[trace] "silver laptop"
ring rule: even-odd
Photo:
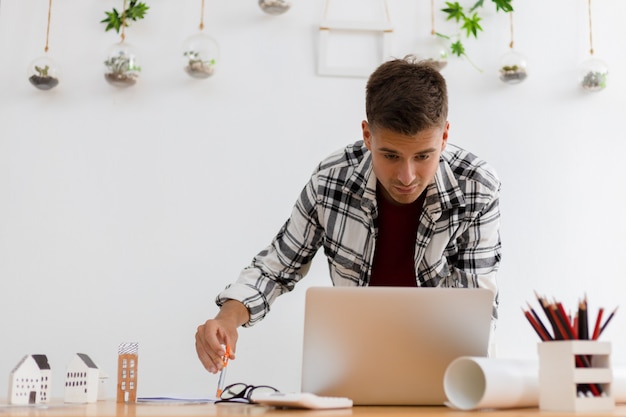
[[[355,405],[440,405],[447,401],[443,385],[443,376],[448,365],[458,356],[487,356],[494,293],[486,289],[380,287],[310,287],[306,294],[301,391],[319,395],[351,398]]]

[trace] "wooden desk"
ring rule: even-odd
[[[184,405],[149,405],[143,404],[119,405],[113,400],[83,405],[75,405],[53,402],[46,408],[29,406],[19,407],[7,407],[0,404],[0,417],[22,417],[26,416],[43,417],[71,417],[78,416],[101,417],[191,417],[224,416],[238,417],[245,416],[280,417],[290,416],[311,417],[343,417],[347,416],[382,417],[435,416],[448,417],[517,417],[550,416],[570,416],[575,413],[542,412],[535,408],[496,410],[464,411],[456,411],[446,407],[422,407],[404,406],[392,407],[370,406],[358,406],[350,409],[328,410],[310,410],[276,409],[263,406],[240,404],[206,404]],[[619,405],[612,413],[583,413],[578,415],[591,416],[626,416],[626,405]]]

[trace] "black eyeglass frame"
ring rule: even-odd
[[[260,389],[268,389],[276,392],[280,391],[274,387],[267,385],[251,385],[243,383],[234,383],[225,387],[222,392],[219,399],[214,403],[253,403],[251,398],[254,391]],[[241,387],[241,390],[235,393],[232,392],[234,387]],[[228,394],[233,394],[229,397]]]

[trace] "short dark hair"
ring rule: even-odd
[[[444,78],[434,66],[427,61],[419,61],[410,55],[402,59],[394,59],[381,64],[369,77],[366,87],[366,114],[368,121],[373,130],[378,127],[388,129],[398,133],[413,135],[421,131],[434,127],[444,126],[447,120],[448,107],[447,86]]]

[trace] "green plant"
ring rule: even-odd
[[[216,62],[214,58],[208,61],[204,61],[200,56],[199,52],[195,51],[191,50],[193,51],[185,51],[183,55],[188,58],[189,62],[190,65],[197,64],[204,64],[215,65]]]
[[[120,53],[119,55],[111,57],[105,61],[105,65],[110,69],[112,73],[120,74],[125,73],[131,71],[140,72],[141,68],[133,64],[129,58],[129,57],[124,54]]]
[[[453,37],[437,32],[437,35],[451,42],[450,47],[451,53],[459,57],[463,56],[476,67],[471,61],[467,55],[462,40],[463,31],[466,39],[472,37],[477,38],[479,32],[484,31],[480,23],[482,19],[479,14],[479,10],[484,7],[484,0],[478,0],[467,10],[457,2],[446,2],[446,8],[440,10],[446,14],[446,20],[454,20],[458,26],[459,32],[456,36],[456,41],[453,41]],[[496,5],[496,11],[501,11],[508,13],[513,11],[512,0],[490,0]]]
[[[143,19],[149,8],[146,4],[137,0],[130,0],[129,6],[120,14],[114,7],[111,12],[105,12],[107,17],[100,22],[107,24],[105,31],[113,29],[118,33],[119,33],[122,26],[128,27],[128,20],[136,21],[142,19]]]
[[[47,65],[46,64],[44,68],[35,65],[35,70],[41,78],[42,77],[46,77],[48,76],[49,66]]]

